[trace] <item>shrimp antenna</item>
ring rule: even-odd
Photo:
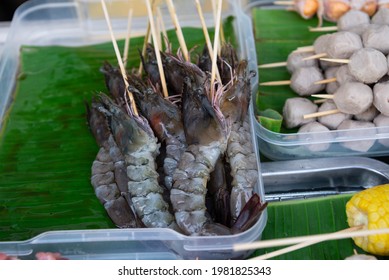
[[[119,66],[124,82],[126,90],[130,103],[133,114],[138,117],[139,115],[134,99],[133,94],[128,90],[128,86],[129,86],[125,69],[120,53],[117,42],[115,38],[111,24],[109,15],[105,1],[106,0],[101,0],[101,4],[104,14],[105,20],[106,20],[110,35],[113,46]]]
[[[184,37],[182,31],[181,27],[179,23],[178,19],[173,2],[172,0],[166,0],[167,5],[176,30],[176,32],[179,42],[181,48],[185,59],[187,61],[189,61],[189,56],[188,51]]]
[[[165,98],[168,97],[168,92],[167,88],[166,81],[162,64],[161,56],[158,44],[158,41],[154,23],[154,20],[151,6],[149,0],[146,0],[146,4],[151,30],[151,32],[154,44],[154,48],[158,66],[162,87],[163,93]]]

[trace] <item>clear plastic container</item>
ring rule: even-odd
[[[259,148],[261,153],[271,160],[283,160],[305,158],[332,157],[355,156],[370,156],[374,157],[388,155],[389,153],[389,127],[376,127],[361,129],[339,130],[327,132],[293,133],[278,133],[268,130],[257,121],[255,123],[255,132],[258,137]],[[270,9],[281,8],[274,6],[272,2],[263,0],[252,1],[243,9],[246,14],[251,16],[251,9],[256,8]],[[257,63],[257,55],[261,56],[261,50],[255,50],[255,39],[252,33],[252,40],[247,40],[249,53],[248,58],[253,63]],[[256,80],[258,83],[258,74]]]
[[[246,258],[251,252],[236,252],[232,249],[234,244],[250,242],[260,239],[267,220],[267,211],[265,210],[256,224],[246,231],[238,234],[227,236],[211,236],[197,237],[185,236],[169,229],[114,229],[92,230],[56,231],[43,233],[29,240],[21,241],[0,242],[0,252],[28,259],[34,258],[35,253],[39,251],[60,252],[64,257],[72,259],[226,259]],[[19,50],[22,45],[50,45],[77,46],[95,44],[110,40],[106,23],[100,8],[100,1],[76,0],[39,0],[27,2],[18,9],[13,19],[0,62],[0,121],[4,116],[12,101],[12,94],[18,69]],[[238,56],[245,59],[250,51],[246,40],[251,38],[251,19],[241,11],[239,2],[232,0],[224,6],[223,16],[231,15],[235,17],[235,30],[237,35],[239,47]],[[201,26],[195,8],[186,1],[174,0],[181,26]],[[132,33],[138,35],[145,32],[147,25],[147,19],[142,12],[138,1],[128,1],[112,0],[109,5],[119,5],[125,3],[136,5],[138,12],[133,16]],[[127,26],[127,13],[118,8],[116,13],[111,14],[113,29],[117,38],[124,38]],[[260,175],[260,163],[257,159],[259,180],[255,190],[263,199],[264,195],[262,179]],[[208,26],[213,25],[213,15],[210,11],[204,14]],[[167,28],[172,28],[171,21],[165,6],[162,13],[166,18]],[[252,132],[252,141],[256,143],[256,136]],[[255,144],[255,154],[259,155],[258,148]],[[253,132],[254,121],[252,118],[251,127]],[[252,116],[253,106],[250,110]]]

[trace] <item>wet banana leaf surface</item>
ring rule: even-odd
[[[269,203],[268,208],[268,221],[262,236],[262,240],[267,240],[279,238],[286,238],[298,236],[321,234],[339,231],[348,228],[345,206],[351,195],[345,195],[331,196],[320,198],[314,198],[303,200],[299,200]],[[285,254],[273,258],[271,259],[292,260],[307,260],[311,259],[318,260],[334,260],[343,259],[354,254],[354,249],[362,253],[362,251],[355,246],[351,238],[339,240],[327,241],[316,244]],[[283,247],[256,250],[253,256],[258,256],[283,248]]]
[[[255,8],[252,12],[253,23],[258,65],[279,62],[285,62],[289,54],[298,47],[311,46],[316,38],[326,32],[310,32],[308,27],[316,27],[318,23],[317,17],[307,20],[302,19],[297,13],[284,10],[278,10]],[[287,85],[280,86],[259,86],[256,103],[258,112],[268,109],[272,109],[282,114],[282,109],[287,98],[299,96]],[[279,67],[267,69],[259,69],[259,81],[264,82],[290,80],[291,74],[287,71],[286,67]],[[281,133],[288,133],[295,132],[297,129],[287,129],[281,126]],[[330,26],[335,24],[326,22],[322,26]]]
[[[107,92],[103,75],[99,70],[105,60],[114,65],[117,64],[111,42],[99,45],[80,47],[69,47],[51,46],[47,47],[23,46],[20,55],[20,69],[11,103],[6,114],[0,134],[0,241],[13,241],[29,239],[45,231],[59,230],[115,228],[105,210],[96,197],[90,181],[92,163],[98,151],[98,147],[87,125],[85,102],[89,102],[94,94],[101,92]],[[183,28],[184,35],[187,39],[188,49],[197,46],[197,51],[201,53],[204,43],[204,36],[201,29]],[[142,48],[144,38],[131,38],[128,69],[139,66],[140,60],[138,50]],[[174,30],[168,34],[172,45],[176,50],[178,46]],[[228,23],[225,28],[232,34],[232,26]],[[118,46],[123,50],[123,41]],[[193,53],[193,60],[197,58]]]

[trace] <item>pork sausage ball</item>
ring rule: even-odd
[[[304,119],[303,116],[309,114],[317,112],[318,106],[308,99],[301,97],[296,97],[292,98],[288,98],[285,103],[283,109],[283,113],[284,123],[287,128],[294,128],[302,125],[316,120],[315,118]]]
[[[389,25],[389,9],[387,8],[383,8],[381,7],[372,18],[371,21],[371,23],[376,24],[385,25]]]
[[[383,53],[384,54],[388,54],[389,52],[389,26],[387,25],[382,25],[372,24],[367,27],[365,31],[363,32],[362,37],[363,44],[365,48],[372,48],[377,50]]]
[[[335,76],[337,80],[337,81],[340,85],[349,82],[357,82],[357,80],[350,72],[348,64],[347,64],[340,66],[337,71]]]
[[[379,83],[375,84],[373,88],[374,100],[373,105],[377,108],[380,113],[384,115],[389,116],[389,82],[384,82],[386,83]]]
[[[357,120],[362,121],[366,121],[370,122],[374,120],[374,119],[379,113],[379,112],[375,106],[373,104],[370,108],[363,112],[359,114],[354,115],[354,119]]]
[[[324,116],[318,117],[318,122],[319,122],[328,128],[332,130],[335,130],[343,121],[347,119],[351,119],[352,115],[340,112],[338,113],[332,114]],[[319,106],[318,112],[323,112],[336,109],[338,108],[332,100],[328,100]]]
[[[370,48],[364,48],[357,51],[350,57],[349,66],[350,73],[359,81],[368,84],[375,83],[385,75],[388,73],[388,64],[387,59],[383,53],[374,49]]]
[[[325,140],[331,140],[333,139],[330,133],[329,134],[330,130],[326,127],[318,122],[314,121],[303,125],[299,128],[298,132],[299,134],[306,133],[310,133],[310,138],[314,142],[316,142],[316,140],[320,141],[322,143],[318,143],[310,144],[306,146],[310,151],[315,152],[325,151],[326,150],[330,147],[331,141],[325,142]],[[301,138],[304,135],[300,135]]]
[[[351,139],[352,138],[365,138],[370,132],[372,137],[376,135],[376,130],[368,129],[376,126],[371,122],[367,122],[352,120],[344,120],[338,127],[338,133],[339,137]],[[375,138],[370,140],[363,140],[347,141],[339,143],[344,147],[354,151],[361,152],[366,152],[375,144]]]
[[[365,25],[370,23],[370,19],[369,15],[361,11],[357,10],[350,10],[341,17],[337,22],[337,24],[338,30],[345,31],[355,30],[360,29],[361,26]]]
[[[377,115],[373,121],[373,123],[376,125],[378,134],[379,133],[388,133],[389,129],[389,117],[382,114]],[[386,147],[389,147],[389,139],[378,139],[378,142]],[[381,127],[387,127],[385,128],[379,128]]]
[[[360,36],[354,33],[346,31],[342,31],[333,33],[330,40],[327,44],[328,48],[327,48],[326,52],[330,58],[346,59],[350,58],[352,54],[363,47],[362,41]]]
[[[325,79],[336,78],[336,74],[339,68],[339,66],[334,66],[336,67],[330,67],[325,70],[324,75]],[[328,94],[332,94],[338,89],[339,85],[338,79],[337,81],[331,82],[326,84],[325,90]]]
[[[368,86],[362,83],[356,82],[349,82],[340,86],[334,94],[334,98],[333,99],[335,103],[337,108],[342,112],[348,114],[359,114],[365,111],[370,108],[373,103],[373,94],[372,89]]]
[[[325,89],[325,84],[320,84],[316,85],[313,83],[324,79],[323,75],[321,71],[318,67],[302,67],[304,68],[299,68],[292,74],[290,87],[300,96],[308,96],[321,91]]]
[[[318,67],[318,63],[316,59],[303,60],[303,59],[312,55],[312,53],[310,52],[292,52],[288,55],[287,62],[287,69],[289,73],[292,73],[299,68],[304,67],[310,67],[314,66]]]

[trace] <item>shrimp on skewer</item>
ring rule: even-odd
[[[131,76],[130,81],[129,90],[134,94],[136,102],[142,114],[148,121],[155,134],[162,143],[165,143],[166,147],[166,154],[163,165],[165,178],[164,179],[165,186],[170,190],[172,185],[172,175],[177,166],[179,160],[186,147],[186,142],[183,125],[181,118],[181,111],[177,106],[168,100],[165,99],[150,86],[145,84],[141,79],[135,76]]]
[[[104,206],[111,219],[118,227],[127,228],[143,227],[143,225],[138,219],[130,206],[131,202],[128,200],[127,189],[128,178],[126,174],[124,163],[124,157],[120,151],[110,131],[108,123],[104,114],[97,109],[103,105],[96,100],[92,100],[91,107],[87,106],[87,114],[89,126],[100,148],[92,167],[92,173],[91,182],[97,197]]]
[[[207,183],[217,161],[224,152],[226,148],[227,140],[226,129],[228,129],[222,114],[217,112],[208,98],[206,85],[209,80],[204,76],[194,74],[184,78],[183,105],[183,118],[185,134],[188,146],[181,158],[173,175],[173,186],[171,190],[171,202],[174,210],[177,223],[184,232],[189,235],[230,234],[229,229],[217,224],[212,223],[209,218],[206,209],[205,199],[207,191]]]
[[[221,100],[221,110],[227,119],[232,123],[230,135],[227,145],[227,161],[230,163],[232,179],[233,177],[230,203],[232,222],[235,221],[245,205],[253,194],[254,187],[257,183],[258,179],[258,167],[251,136],[251,132],[249,120],[248,108],[250,100],[250,80],[254,73],[247,73],[247,61],[241,60],[237,67],[233,85],[226,93]]]
[[[99,108],[110,120],[110,127],[115,140],[125,159],[127,175],[129,179],[128,186],[128,191],[136,213],[146,227],[170,228],[179,231],[173,215],[169,211],[169,205],[163,198],[163,189],[158,183],[158,176],[155,159],[159,151],[159,145],[156,138],[146,120],[141,117],[131,116],[127,114],[108,97],[101,93],[99,97],[105,108]]]

